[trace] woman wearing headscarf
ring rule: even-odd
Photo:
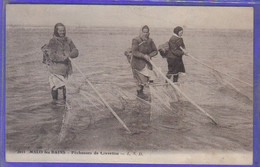
[[[138,37],[134,38],[132,41],[132,55],[131,66],[133,71],[133,75],[137,83],[137,95],[143,97],[145,96],[143,92],[144,86],[145,86],[149,83],[150,75],[150,71],[152,70],[152,66],[149,62],[152,57],[156,56],[158,52],[156,47],[153,41],[149,36],[150,35],[149,31],[150,31],[149,27],[146,25],[141,27],[140,33]]]
[[[43,53],[44,51],[44,56],[43,63],[47,64],[49,68],[50,74],[49,79],[51,90],[51,94],[53,99],[56,100],[58,99],[58,89],[62,89],[63,93],[63,98],[65,101],[66,97],[66,90],[65,83],[68,78],[69,75],[72,74],[72,67],[71,62],[69,58],[77,58],[79,53],[72,40],[66,36],[66,30],[65,26],[61,23],[57,23],[54,27],[54,32],[53,37],[49,42],[49,44],[42,47]]]
[[[173,31],[173,35],[170,39],[168,43],[169,45],[169,50],[167,55],[166,56],[168,64],[168,71],[166,76],[170,79],[172,75],[173,77],[173,82],[177,82],[178,81],[179,73],[185,73],[185,69],[182,58],[183,55],[187,55],[187,52],[185,51],[185,47],[182,36],[183,34],[183,28],[179,26],[176,26]]]

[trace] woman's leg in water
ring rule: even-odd
[[[62,87],[63,95],[63,99],[66,100],[66,87],[64,86]]]
[[[178,76],[180,75],[177,74],[173,76],[173,82],[178,82]]]
[[[137,95],[143,94],[143,93],[144,86],[143,85],[139,85],[137,91]]]
[[[52,87],[51,93],[53,100],[57,100],[58,98],[58,89],[54,90]]]

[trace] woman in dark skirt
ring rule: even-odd
[[[170,79],[173,75],[173,82],[177,82],[178,81],[179,73],[185,73],[185,69],[182,58],[183,55],[187,55],[187,53],[185,50],[185,46],[182,38],[183,32],[183,28],[179,26],[175,28],[174,29],[174,33],[172,37],[170,39],[168,43],[169,45],[169,50],[167,55],[166,55],[168,66],[168,72],[166,76]]]

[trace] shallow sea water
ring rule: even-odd
[[[180,75],[179,87],[182,91],[219,122],[217,126],[186,99],[176,93],[171,86],[165,86],[163,77],[157,77],[151,90],[147,89],[151,96],[151,105],[135,97],[135,85],[130,67],[123,52],[131,45],[131,40],[139,33],[137,28],[85,28],[67,27],[67,34],[74,42],[81,54],[74,61],[95,87],[132,132],[128,133],[101,101],[74,66],[73,69],[74,73],[70,76],[67,86],[68,93],[66,104],[61,100],[55,103],[52,102],[48,80],[48,69],[41,63],[42,59],[41,46],[48,42],[52,35],[52,28],[35,27],[31,28],[12,27],[7,29],[6,54],[6,147],[8,151],[43,149],[80,150],[123,150],[172,151],[200,150],[245,151],[252,151],[253,123],[253,88],[224,75],[220,75],[187,57],[183,57],[187,75]],[[253,83],[253,33],[249,31],[205,30],[186,30],[183,37],[186,47],[193,56],[217,69],[251,84]],[[157,46],[169,40],[172,31],[168,29],[151,29],[151,36]],[[167,72],[167,62],[158,54],[152,61],[165,73]]]

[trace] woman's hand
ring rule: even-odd
[[[149,62],[150,60],[150,56],[148,55],[144,55],[144,59]]]
[[[180,47],[184,54],[184,55],[189,56],[189,54],[187,50],[181,47]]]
[[[70,57],[70,53],[65,51],[64,53],[63,51],[64,60],[68,59]]]
[[[185,56],[189,56],[189,53],[185,50],[183,51]]]

